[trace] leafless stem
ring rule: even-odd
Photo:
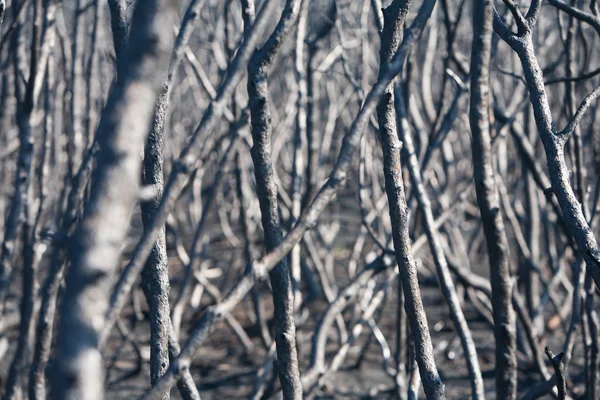
[[[563,363],[564,353],[562,352],[556,355],[555,355],[546,346],[545,352],[553,367],[554,368],[557,379],[556,385],[558,389],[558,400],[564,400],[566,397],[566,383],[564,373],[564,365]]]
[[[476,189],[477,199],[485,234],[489,259],[492,290],[492,299],[496,353],[496,392],[499,399],[515,399],[517,388],[516,351],[516,336],[515,315],[511,301],[513,289],[508,254],[508,245],[503,223],[495,178],[495,173],[492,160],[490,130],[490,101],[489,70],[491,53],[493,4],[488,0],[475,1],[473,20],[474,27],[471,66],[471,93],[469,118],[472,135],[472,150],[474,169],[474,181]],[[525,22],[514,3],[505,1],[515,16],[520,30],[525,29]]]
[[[254,165],[254,172],[257,184],[257,191],[261,212],[263,230],[265,235],[266,250],[270,251],[281,243],[283,233],[279,218],[277,195],[277,187],[273,175],[273,165],[271,159],[271,113],[268,103],[269,93],[267,83],[271,66],[285,39],[298,20],[302,2],[298,0],[288,0],[277,26],[263,47],[256,50],[250,60],[248,67],[248,91],[253,141],[251,152]],[[296,345],[296,330],[294,318],[294,296],[291,271],[285,258],[269,273],[272,288],[275,311],[275,338],[278,362],[278,372],[285,399],[302,399],[302,393]]]
[[[155,1],[137,7],[134,13],[131,43],[135,44],[123,69],[124,73],[112,93],[101,118],[98,141],[101,149],[98,158],[98,164],[92,183],[90,203],[76,232],[70,242],[71,267],[66,280],[66,287],[57,341],[56,364],[52,377],[53,395],[57,398],[103,399],[103,375],[102,360],[98,347],[98,339],[104,324],[108,303],[107,292],[111,283],[110,276],[116,266],[121,251],[120,247],[127,230],[131,209],[137,199],[137,185],[140,174],[139,158],[160,84],[160,76],[155,65],[166,65],[169,50],[168,29],[171,11],[167,1]]]

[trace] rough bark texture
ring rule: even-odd
[[[460,304],[460,300],[455,287],[442,246],[442,238],[434,226],[435,222],[429,197],[425,188],[415,147],[412,140],[406,109],[401,93],[396,93],[396,109],[402,109],[397,113],[400,124],[399,131],[406,151],[408,167],[419,207],[424,215],[424,225],[438,274],[438,278],[442,292],[448,304],[451,318],[462,345],[470,377],[473,399],[485,399],[483,380],[478,360],[476,348],[468,325]]]
[[[164,373],[169,365],[169,354],[168,350],[170,322],[169,292],[170,286],[168,272],[168,262],[165,238],[165,229],[164,225],[159,228],[158,236],[142,273],[142,287],[149,306],[150,316],[150,375],[152,383],[156,382]],[[158,97],[157,108],[151,130],[146,143],[143,165],[142,178],[142,184],[154,187],[157,195],[150,201],[142,203],[142,221],[145,229],[151,229],[150,225],[163,193],[163,167],[164,163],[163,150],[163,134],[165,122],[165,110],[160,108],[167,103],[163,100],[169,93],[168,87],[164,85]],[[170,394],[166,393],[162,399],[168,399]]]
[[[78,228],[69,243],[71,266],[67,277],[57,341],[56,362],[52,377],[53,388],[52,397],[59,399],[103,399],[104,393],[102,358],[98,349],[100,333],[105,323],[111,283],[111,277],[118,262],[122,244],[128,228],[131,210],[137,199],[140,170],[139,158],[148,129],[161,81],[160,66],[165,68],[170,46],[171,0],[143,2],[134,11],[131,41],[134,45],[127,58],[119,67],[120,78],[109,98],[100,123],[98,139],[99,149],[96,171],[93,177],[89,204]]]
[[[178,377],[187,370],[196,351],[213,331],[216,324],[224,318],[226,314],[232,310],[252,288],[256,279],[263,279],[271,269],[279,263],[303,237],[304,233],[315,225],[320,215],[338,190],[344,185],[347,172],[354,153],[359,144],[362,133],[382,94],[391,81],[400,71],[408,53],[420,35],[433,10],[436,0],[428,0],[421,8],[398,51],[367,96],[349,131],[344,137],[335,165],[328,180],[319,191],[315,198],[301,216],[298,222],[275,249],[248,265],[243,275],[225,297],[218,304],[208,307],[194,328],[187,343],[183,346],[180,355],[171,364],[168,370],[155,386],[142,397],[146,399],[156,399],[164,389],[173,385]],[[139,257],[144,254],[147,239],[143,238]],[[202,122],[200,128],[203,132],[210,126]],[[263,17],[264,7],[257,19],[256,26]],[[215,103],[222,101],[221,93]],[[163,195],[163,204],[171,205],[171,201],[165,204]],[[168,184],[165,193],[170,190]],[[242,51],[244,45],[238,52]],[[191,148],[189,143],[187,148]]]
[[[478,204],[484,228],[490,266],[490,277],[492,289],[492,301],[496,355],[496,394],[498,399],[516,399],[517,382],[516,337],[515,315],[512,305],[512,284],[508,254],[508,245],[504,228],[495,178],[491,146],[489,106],[490,102],[489,70],[490,66],[492,30],[492,15],[493,5],[490,0],[475,0],[473,19],[474,29],[471,62],[471,78],[470,123],[472,135],[472,150],[474,169],[474,179]]]
[[[159,207],[164,190],[164,175],[163,139],[172,86],[177,70],[195,23],[198,19],[200,9],[205,0],[193,0],[188,6],[173,48],[167,74],[167,78],[159,94],[156,106],[151,130],[146,144],[142,178],[143,184],[152,186],[156,192],[156,197],[147,203],[142,204],[142,218],[145,230],[150,232],[153,228],[152,221]],[[156,382],[169,367],[169,331],[172,327],[170,319],[168,261],[165,237],[165,227],[163,223],[158,228],[156,240],[142,274],[142,285],[151,313],[151,383]],[[181,395],[187,399],[199,396],[189,370],[178,383]],[[119,47],[117,43],[118,38],[115,34],[115,48]],[[165,393],[162,399],[169,399],[169,394]],[[175,337],[173,331],[172,342]]]
[[[296,23],[300,12],[300,0],[291,0],[287,3],[277,27],[264,46],[255,52],[248,66],[248,83],[247,87],[249,99],[253,145],[251,150],[258,197],[261,211],[261,218],[265,238],[266,250],[270,251],[280,244],[283,237],[283,233],[280,221],[277,194],[277,187],[273,173],[273,164],[271,160],[271,139],[272,133],[271,114],[268,102],[268,76],[270,67],[285,38]],[[296,331],[294,317],[294,296],[290,269],[286,257],[269,273],[273,295],[275,322],[275,337],[277,356],[277,368],[285,399],[302,399],[302,393],[296,345]]]
[[[113,40],[117,65],[124,58],[127,52],[129,41],[129,36],[128,32],[129,24],[127,18],[127,5],[125,0],[108,0],[108,4],[110,9],[111,19],[111,25],[113,36]]]
[[[131,258],[112,293],[109,309],[107,311],[107,322],[101,337],[101,343],[105,341],[121,310],[135,281],[154,245],[158,232],[157,228],[165,223],[168,214],[172,209],[187,180],[186,172],[190,172],[196,161],[203,152],[200,139],[205,137],[212,130],[223,115],[226,103],[242,78],[243,67],[250,57],[260,35],[265,28],[275,4],[274,0],[268,0],[262,8],[252,29],[240,47],[226,74],[226,77],[214,100],[210,103],[199,124],[179,156],[166,182],[164,193],[158,208],[153,217],[152,228],[145,231],[134,251]]]
[[[383,152],[385,184],[392,226],[392,232],[396,259],[400,273],[400,278],[405,299],[405,307],[415,344],[416,359],[426,395],[430,399],[445,399],[445,388],[438,373],[433,354],[433,348],[426,316],[423,306],[417,275],[416,265],[412,256],[408,227],[409,221],[402,174],[401,155],[402,144],[398,137],[394,104],[393,84],[389,83],[377,107],[377,114],[379,126],[379,134]],[[403,37],[403,26],[412,1],[396,0],[390,6],[383,10],[384,20],[384,28],[381,34],[380,73],[385,71],[398,49]]]
[[[534,1],[526,18],[522,16],[518,9],[513,11],[513,15],[518,21],[523,20],[518,33],[514,34],[502,21],[498,13],[494,15],[494,30],[515,52],[520,59],[525,79],[530,95],[530,99],[538,132],[545,150],[547,162],[551,183],[551,191],[556,197],[571,235],[574,239],[585,261],[597,287],[600,287],[600,248],[594,234],[585,218],[582,207],[577,198],[570,183],[569,177],[570,173],[565,160],[564,149],[565,143],[572,134],[592,102],[600,96],[600,87],[595,88],[583,101],[565,128],[561,131],[557,131],[551,112],[550,106],[546,92],[543,74],[535,54],[532,35],[542,3]]]

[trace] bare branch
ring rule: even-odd
[[[472,150],[474,169],[474,180],[477,196],[477,201],[481,215],[488,251],[492,289],[492,301],[494,321],[494,334],[496,350],[496,392],[498,398],[515,400],[517,389],[516,330],[515,314],[512,305],[512,283],[508,253],[508,245],[502,217],[495,179],[495,172],[492,160],[490,114],[490,97],[489,75],[491,51],[493,7],[491,0],[477,0],[475,4],[473,19],[474,27],[471,66],[471,94],[469,119],[472,135]],[[518,9],[514,14],[519,15]]]
[[[561,0],[548,0],[551,5],[573,17],[579,20],[588,24],[595,29],[600,36],[600,18],[599,16],[587,13],[575,7],[568,4]]]
[[[584,115],[589,108],[592,103],[600,96],[600,86],[599,86],[586,96],[582,103],[580,104],[571,120],[568,124],[562,131],[558,132],[558,135],[562,137],[566,140],[571,136],[579,124]]]
[[[302,2],[298,0],[288,0],[276,27],[263,47],[255,51],[248,64],[248,91],[253,141],[251,152],[256,180],[257,190],[267,251],[271,250],[281,243],[283,232],[280,222],[277,195],[277,187],[273,174],[273,164],[271,160],[271,137],[272,133],[271,112],[268,102],[269,94],[267,83],[271,65],[279,51],[282,44],[291,30],[297,23]],[[294,318],[294,297],[291,275],[287,260],[283,259],[269,274],[273,295],[275,319],[275,338],[278,362],[278,372],[285,399],[302,399],[302,393],[296,344],[296,328]]]
[[[564,357],[564,353],[562,352],[556,355],[555,355],[546,346],[545,351],[548,358],[551,362],[554,369],[557,380],[556,385],[558,389],[558,400],[564,400],[566,397],[566,382],[564,374],[564,365],[563,361]]]
[[[516,24],[518,29],[518,34],[521,35],[529,31],[529,26],[528,22],[521,12],[518,7],[513,0],[503,0],[503,1],[515,19]],[[542,1],[536,0],[533,1],[532,5],[539,3],[538,6],[540,6]]]

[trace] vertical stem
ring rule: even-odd
[[[474,169],[474,179],[478,204],[484,228],[490,266],[490,277],[492,289],[492,302],[496,351],[496,393],[498,399],[516,399],[517,384],[516,355],[516,326],[515,315],[512,305],[512,293],[513,287],[508,256],[508,245],[502,218],[496,184],[492,158],[490,128],[490,94],[489,75],[491,52],[493,12],[493,4],[491,0],[475,0],[473,19],[474,30],[471,63],[471,93],[469,118],[472,132],[472,150]]]
[[[599,378],[598,374],[599,370],[598,366],[599,362],[599,349],[598,342],[599,328],[598,330],[599,321],[595,305],[594,297],[596,288],[589,272],[586,274],[585,285],[586,295],[585,299],[587,322],[590,339],[589,359],[586,365],[589,366],[589,370],[587,374],[588,380],[586,390],[586,398],[589,400],[598,400],[598,382]]]
[[[97,45],[99,34],[99,25],[103,20],[103,5],[100,0],[94,0],[94,11],[91,15],[93,23],[89,48],[89,56],[86,68],[86,101],[85,126],[84,126],[86,138],[93,137],[96,124],[96,118],[97,110],[93,101],[100,95],[98,88],[99,84],[97,77],[98,66],[99,62],[98,58]]]
[[[271,157],[271,139],[272,135],[271,114],[269,103],[268,78],[270,67],[282,44],[291,29],[297,22],[301,6],[301,0],[288,0],[279,23],[263,47],[255,51],[248,65],[248,91],[253,143],[251,150],[256,184],[267,251],[271,251],[282,242],[283,233],[280,221],[276,186]],[[274,269],[268,272],[272,287],[275,319],[275,337],[278,362],[278,368],[284,399],[302,399],[302,390],[296,345],[296,330],[294,318],[294,296],[290,271],[286,258],[283,258]]]
[[[128,32],[129,28],[129,23],[127,17],[127,7],[126,0],[108,0],[111,17],[111,25],[113,36],[113,40],[117,62],[117,66],[122,63],[127,51],[129,44],[129,36]]]
[[[407,382],[406,369],[408,349],[407,337],[406,314],[404,308],[405,301],[401,282],[398,282],[396,321],[396,351],[395,355],[396,363],[396,374],[395,381],[397,396],[400,400],[405,400],[407,393]]]
[[[298,86],[297,108],[296,119],[296,128],[294,138],[294,154],[293,158],[294,166],[292,173],[292,188],[291,193],[292,205],[290,223],[292,227],[297,221],[302,210],[302,193],[304,177],[303,175],[304,167],[304,150],[307,132],[307,86],[306,67],[304,59],[305,42],[307,23],[307,2],[305,1],[299,16],[298,26],[296,39],[295,58],[295,66],[296,82]],[[291,271],[294,289],[294,301],[295,307],[299,307],[302,302],[302,294],[300,289],[301,273],[301,246],[299,242],[292,250],[290,257]]]
[[[307,188],[303,200],[303,210],[309,204],[313,197],[317,188],[318,171],[320,154],[319,147],[320,144],[315,126],[318,119],[318,106],[316,107],[318,100],[318,87],[319,83],[313,68],[313,60],[318,48],[316,43],[311,43],[308,47],[308,55],[306,63],[306,130],[307,152],[306,175]]]
[[[377,107],[377,114],[379,126],[379,135],[383,152],[384,164],[385,187],[387,192],[392,229],[393,242],[405,299],[405,306],[415,344],[416,358],[427,399],[445,399],[445,388],[438,373],[433,354],[433,349],[426,316],[422,302],[415,263],[411,253],[411,247],[408,229],[408,209],[405,196],[400,153],[403,145],[398,138],[394,102],[393,83],[387,85]],[[380,77],[388,67],[403,39],[403,29],[405,20],[413,1],[395,0],[390,6],[383,10],[384,20],[384,28],[381,34],[380,67]]]
[[[171,2],[166,0],[155,0],[137,4],[133,15],[132,46],[118,81],[111,92],[99,125],[97,166],[92,180],[89,204],[77,229],[69,241],[69,252],[71,267],[67,276],[56,348],[56,362],[53,369],[52,380],[53,385],[52,398],[76,398],[84,400],[100,399],[104,398],[103,363],[99,348],[100,335],[106,321],[112,277],[120,256],[122,243],[128,231],[131,210],[138,198],[138,185],[141,169],[139,158],[147,135],[147,127],[152,117],[157,95],[161,85],[161,68],[166,68],[170,48]]]
[[[165,237],[165,228],[163,224],[159,229],[157,238],[141,275],[141,284],[149,306],[150,318],[150,377],[153,384],[164,374],[169,365],[169,358],[168,349],[170,322],[168,261]],[[151,200],[141,204],[143,229],[150,229],[149,225],[158,206],[164,189],[163,176],[164,157],[163,152],[163,136],[166,114],[163,110],[156,110],[152,127],[146,142],[142,173],[142,183],[153,187],[157,195]],[[160,92],[157,103],[157,108],[167,103],[164,98],[170,94],[168,88],[165,84]],[[168,400],[170,394],[165,392],[163,399]]]
[[[28,219],[23,224],[22,231],[23,261],[22,284],[22,297],[20,307],[20,319],[19,335],[17,347],[14,357],[10,366],[6,384],[6,400],[22,399],[22,378],[23,364],[25,361],[25,353],[33,324],[34,316],[36,273],[36,267],[34,257],[34,247],[31,221]],[[26,211],[27,219],[30,213]]]
[[[81,159],[79,155],[82,149],[86,147],[84,144],[83,129],[83,103],[85,100],[83,81],[83,49],[85,45],[84,14],[87,8],[84,8],[82,0],[76,0],[73,21],[72,44],[71,55],[70,100],[69,105],[70,109],[71,125],[69,125],[69,135],[68,153],[72,162],[71,170],[75,170]]]
[[[540,277],[534,266],[540,264],[540,239],[541,235],[540,224],[540,209],[541,205],[533,176],[526,165],[526,160],[523,164],[524,167],[525,187],[527,200],[525,205],[527,214],[529,216],[527,226],[527,237],[531,252],[531,260],[527,263],[526,280],[526,296],[529,313],[535,327],[538,332],[542,332],[544,328],[543,314],[539,311],[540,301]],[[527,111],[525,115],[525,122],[524,126],[529,133],[530,140],[535,144],[535,129],[531,129],[532,115],[531,111]]]
[[[18,42],[13,43],[14,49],[15,94],[17,98],[17,103],[22,100],[22,104],[17,104],[17,121],[19,129],[19,152],[12,200],[9,214],[5,223],[5,228],[0,257],[0,303],[3,303],[9,289],[9,281],[12,270],[13,258],[16,250],[18,233],[22,223],[23,210],[28,200],[28,189],[31,175],[34,147],[31,124],[35,101],[34,94],[35,83],[38,73],[38,61],[41,33],[41,1],[37,0],[34,4],[34,19],[31,46],[30,73],[24,98],[22,98],[20,85],[21,79],[20,72],[20,64],[23,60]],[[18,35],[17,31],[13,35]]]
[[[13,227],[15,235],[21,220],[22,250],[22,295],[20,307],[21,318],[18,343],[15,355],[10,367],[6,385],[6,398],[10,400],[22,397],[21,377],[26,348],[29,340],[34,316],[36,273],[36,264],[34,256],[34,242],[35,238],[33,222],[30,211],[29,189],[31,180],[32,161],[34,150],[32,130],[33,114],[35,107],[35,98],[34,91],[38,75],[42,22],[43,11],[42,6],[42,0],[36,0],[33,4],[33,28],[30,51],[31,49],[30,72],[23,103],[18,106],[17,115],[19,130],[20,150],[17,171],[17,178],[11,213],[15,220],[10,222],[17,224]],[[15,237],[11,245],[16,247],[17,242]]]
[[[405,152],[407,156],[408,166],[417,200],[424,217],[424,225],[436,267],[439,283],[443,294],[448,304],[450,316],[463,348],[471,382],[472,399],[485,399],[483,381],[475,347],[472,336],[460,304],[459,298],[447,262],[442,246],[442,240],[434,226],[435,222],[429,198],[424,185],[420,170],[420,166],[415,147],[412,140],[407,112],[402,93],[398,90],[396,96],[396,108],[400,124],[399,131],[405,147]]]

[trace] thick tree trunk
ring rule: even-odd
[[[119,64],[119,80],[111,93],[101,119],[98,137],[99,151],[96,170],[93,177],[89,204],[81,222],[69,244],[71,266],[66,279],[66,286],[58,332],[55,368],[52,375],[52,397],[58,399],[102,399],[104,395],[103,363],[99,348],[99,337],[105,323],[112,277],[118,262],[123,241],[128,229],[131,210],[138,197],[138,185],[140,174],[139,156],[142,151],[161,81],[160,65],[166,67],[170,48],[171,0],[158,0],[139,3],[134,12],[131,40],[132,48],[126,60]]]

